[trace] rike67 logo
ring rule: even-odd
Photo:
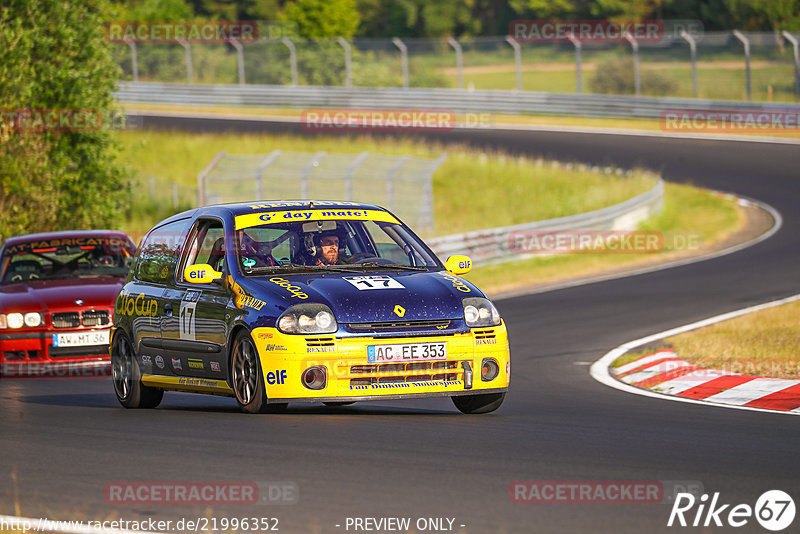
[[[792,524],[795,518],[796,510],[794,501],[788,494],[780,490],[769,490],[761,495],[757,500],[754,507],[747,504],[733,505],[719,503],[719,492],[714,493],[709,503],[709,494],[702,494],[699,499],[689,493],[679,493],[676,497],[666,526],[672,527],[674,525],[698,527],[721,526],[741,527],[747,525],[755,517],[756,521],[764,528],[771,531],[782,531]]]

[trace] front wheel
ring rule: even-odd
[[[145,386],[141,382],[141,374],[132,345],[124,333],[119,332],[114,337],[111,353],[112,379],[116,396],[121,405],[127,408],[156,408],[163,399],[164,390]]]
[[[479,414],[488,413],[496,410],[503,403],[506,392],[497,393],[453,396],[452,399],[454,404],[458,410],[465,414]]]
[[[266,394],[260,362],[255,346],[248,332],[242,330],[237,335],[234,342],[231,359],[232,379],[232,385],[237,401],[244,412],[249,413],[272,413],[286,410],[288,403],[269,404]]]

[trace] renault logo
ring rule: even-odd
[[[395,314],[399,317],[404,317],[406,311],[402,306],[398,305],[396,305],[393,310]]]

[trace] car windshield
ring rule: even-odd
[[[424,270],[431,268],[441,268],[439,261],[431,251],[403,225],[398,222],[390,222],[367,220],[346,220],[326,219],[306,222],[270,222],[237,230],[235,247],[238,265],[245,274],[255,275],[266,272],[299,270],[358,271],[379,269]]]
[[[103,277],[126,277],[135,249],[134,244],[120,238],[88,237],[77,237],[21,242],[6,247],[0,260],[0,285],[35,280],[46,280]]]

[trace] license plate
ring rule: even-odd
[[[96,345],[107,345],[109,342],[109,330],[100,330],[102,331],[79,332],[53,334],[53,346],[58,347],[91,346]]]
[[[447,360],[447,345],[444,341],[435,343],[394,344],[390,345],[375,345],[367,346],[368,363],[396,363],[420,361],[441,360]]]

